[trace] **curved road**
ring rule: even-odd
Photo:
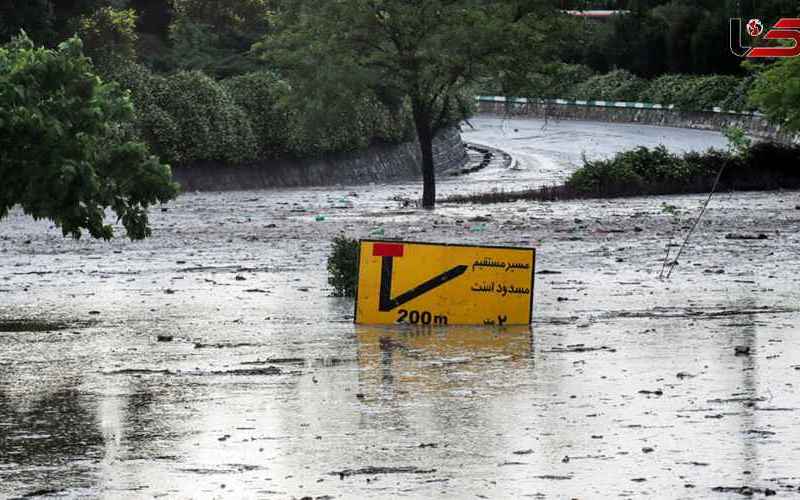
[[[711,148],[725,149],[727,142],[719,132],[691,130],[634,124],[620,124],[574,121],[546,121],[535,119],[505,119],[498,117],[481,116],[470,122],[474,128],[465,125],[463,136],[466,141],[489,145],[508,152],[518,161],[513,171],[500,171],[488,169],[471,176],[468,180],[469,187],[476,191],[494,189],[517,189],[562,183],[582,162],[582,156],[592,160],[608,158],[621,151],[629,150],[639,146],[654,147],[663,145],[673,152],[702,151]],[[445,192],[451,186],[445,186]]]

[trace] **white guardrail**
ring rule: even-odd
[[[562,99],[534,99],[514,97],[515,98],[509,98],[502,96],[475,96],[476,102],[486,102],[516,104],[548,104],[565,106],[588,107],[613,108],[649,109],[656,110],[677,110],[676,106],[637,102],[607,101],[570,100]],[[746,116],[761,117],[766,116],[761,112],[741,112],[729,110],[724,110],[718,106],[706,111],[722,114],[742,115]]]

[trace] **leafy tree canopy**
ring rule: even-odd
[[[542,36],[538,23],[540,14],[552,2],[534,0],[518,1],[443,0],[309,0],[286,7],[275,16],[274,32],[253,48],[267,60],[281,67],[293,84],[315,82],[310,90],[319,95],[337,95],[329,90],[334,86],[351,93],[369,91],[396,108],[408,102],[422,152],[423,205],[430,208],[435,204],[435,181],[432,151],[432,141],[437,131],[461,118],[469,103],[465,96],[473,84],[483,76],[524,72],[523,66],[532,60]]]
[[[118,10],[108,6],[95,11],[91,16],[85,16],[80,19],[78,32],[83,42],[86,54],[91,56],[96,66],[101,65],[106,66],[130,63],[136,59],[136,47],[138,40],[138,35],[136,31],[137,15],[134,9]]]
[[[266,33],[270,9],[267,0],[170,0],[174,10],[174,18],[169,30],[169,37],[172,44],[172,64],[178,68],[188,70],[200,70],[218,77],[227,77],[258,70],[256,63],[249,55],[250,46]]]
[[[782,125],[789,131],[800,132],[800,58],[789,58],[773,64],[758,75],[750,95],[750,100],[753,104],[766,113],[771,120]]]
[[[25,35],[0,48],[0,198],[0,219],[6,216],[11,208],[19,204],[25,212],[37,219],[50,219],[66,234],[78,238],[85,229],[94,238],[111,239],[114,227],[106,221],[106,209],[113,211],[131,239],[141,239],[150,235],[147,212],[148,206],[173,199],[177,193],[177,187],[171,180],[170,168],[149,153],[147,146],[133,139],[129,133],[133,110],[130,100],[116,85],[103,82],[95,73],[90,60],[82,54],[82,42],[76,37],[62,43],[54,50],[36,47]]]

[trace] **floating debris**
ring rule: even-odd
[[[423,469],[413,466],[395,467],[373,466],[369,466],[358,469],[346,469],[342,471],[335,471],[330,473],[330,475],[338,475],[342,479],[350,476],[361,475],[374,475],[397,474],[431,474],[436,472],[436,469]]]

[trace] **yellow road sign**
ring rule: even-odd
[[[482,325],[525,325],[531,323],[535,261],[534,249],[365,240],[360,242],[359,275],[355,321],[360,324]]]

